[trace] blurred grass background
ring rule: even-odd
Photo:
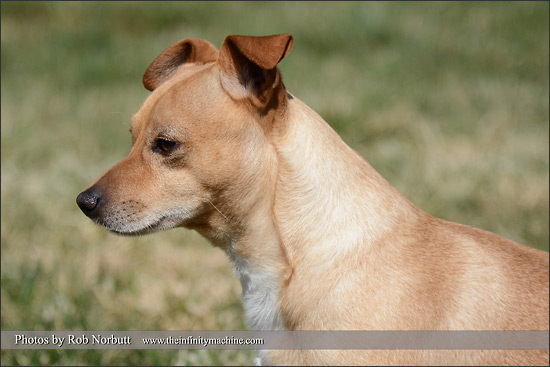
[[[192,232],[180,229],[138,238],[118,237],[93,224],[77,208],[74,197],[129,151],[131,140],[128,130],[130,118],[149,93],[141,85],[141,76],[151,61],[170,44],[183,38],[200,37],[220,47],[227,34],[262,35],[291,32],[295,38],[294,50],[280,65],[287,88],[324,117],[345,139],[410,200],[435,216],[489,230],[534,247],[548,251],[549,155],[549,6],[547,2],[354,3],[228,2],[1,2],[1,330],[246,330],[240,298],[240,286],[225,255]],[[251,364],[253,351],[54,350],[50,351],[1,351],[1,365],[132,365]]]

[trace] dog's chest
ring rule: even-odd
[[[283,330],[283,324],[280,313],[278,299],[278,294],[279,290],[278,281],[276,276],[265,271],[261,271],[251,266],[248,262],[238,258],[232,257],[235,272],[241,283],[243,292],[241,297],[243,302],[247,321],[250,328],[254,330]]]

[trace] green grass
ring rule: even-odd
[[[151,61],[168,45],[183,38],[200,37],[220,46],[227,34],[254,34],[292,33],[296,39],[293,51],[280,65],[287,88],[323,116],[344,138],[409,199],[434,216],[482,228],[537,248],[548,251],[549,155],[549,30],[548,2],[478,3],[407,3],[173,2],[1,2],[1,215],[1,330],[237,330],[246,328],[239,296],[240,286],[225,255],[192,232],[180,229],[138,238],[117,237],[98,227],[81,214],[74,201],[77,194],[128,152],[130,145],[129,120],[149,93],[141,85],[141,76]],[[253,351],[56,350],[52,351],[1,351],[1,365],[68,365],[251,364]]]

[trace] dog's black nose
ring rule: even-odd
[[[89,189],[79,194],[76,200],[77,203],[80,208],[88,217],[93,218],[98,211],[97,208],[99,207],[101,200],[101,196],[95,189]]]

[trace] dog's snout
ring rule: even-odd
[[[99,207],[101,199],[99,192],[93,189],[88,189],[78,195],[76,201],[78,205],[85,215],[86,214],[90,218],[94,217],[97,212],[97,208]]]

